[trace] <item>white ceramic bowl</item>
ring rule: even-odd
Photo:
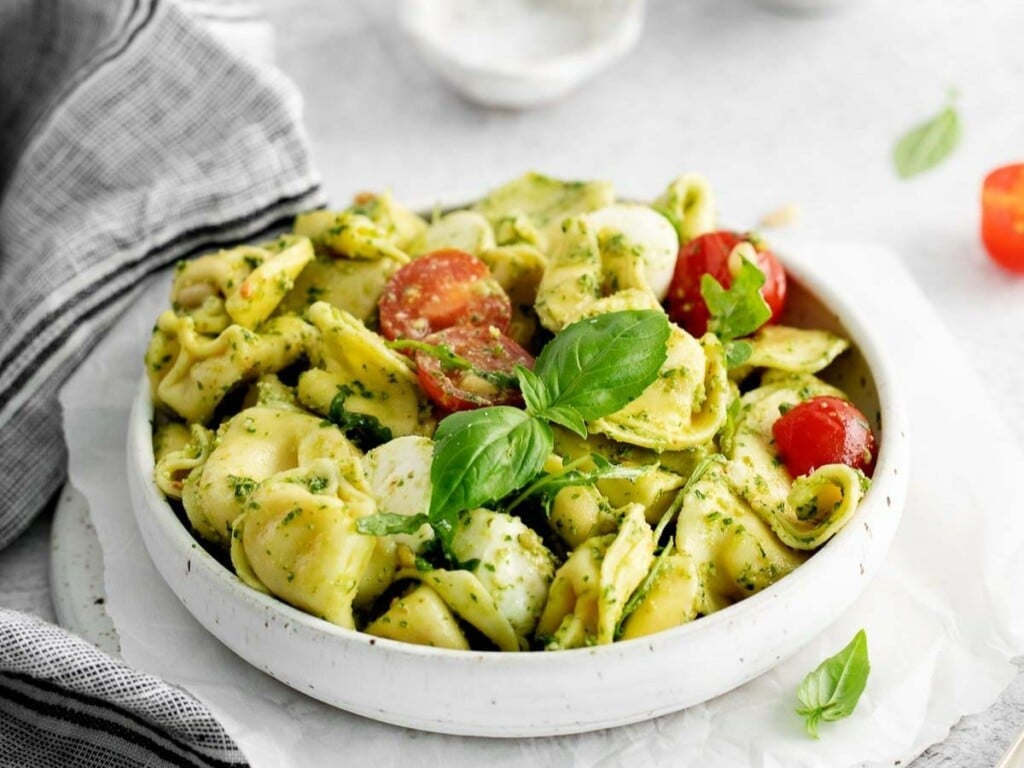
[[[636,44],[643,26],[644,0],[431,0],[402,0],[397,7],[398,21],[430,66],[454,89],[472,101],[489,106],[516,109],[539,106],[558,99],[623,56]]]
[[[135,514],[148,552],[167,584],[202,625],[242,658],[298,691],[333,705],[373,719],[436,732],[503,737],[554,735],[587,731],[639,721],[688,707],[730,690],[777,665],[837,619],[861,593],[880,565],[896,531],[904,500],[909,467],[906,421],[891,367],[869,321],[847,302],[811,259],[784,261],[792,281],[788,321],[844,331],[857,347],[830,368],[829,379],[842,386],[880,431],[880,450],[872,486],[850,523],[806,563],[771,587],[725,610],[660,634],[610,645],[565,651],[511,654],[455,651],[399,643],[340,628],[248,588],[197,543],[154,484],[151,433],[152,405],[144,376],[133,406],[128,437],[128,476]]]

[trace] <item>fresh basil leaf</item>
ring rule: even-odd
[[[667,317],[657,310],[633,310],[609,313],[582,320],[567,326],[546,345],[537,359],[534,372],[545,384],[551,397],[550,407],[571,407],[586,421],[602,418],[619,410],[641,394],[655,379],[667,356],[666,345],[670,331]]]
[[[710,273],[701,277],[701,293],[711,315],[707,328],[725,342],[749,335],[755,331],[771,317],[771,309],[760,292],[765,280],[765,275],[758,267],[746,258],[740,258],[740,269],[727,290]]]
[[[514,370],[525,402],[527,412],[536,415],[542,412],[548,407],[550,400],[550,395],[544,383],[534,372],[522,365],[516,365]]]
[[[861,629],[844,649],[824,661],[804,678],[796,693],[801,705],[795,712],[806,719],[805,724],[808,734],[814,738],[818,738],[818,725],[821,720],[834,721],[847,717],[853,712],[860,697],[865,689],[870,668],[865,630]]]
[[[525,485],[540,472],[553,447],[553,434],[547,424],[514,407],[497,406],[451,414],[441,421],[436,432],[431,469],[432,490],[429,513],[429,519],[446,552],[450,552],[450,545],[460,513],[505,497]]]
[[[725,344],[725,355],[727,368],[732,369],[739,367],[749,360],[753,352],[753,348],[749,341],[732,340]]]
[[[933,117],[911,129],[897,143],[894,150],[893,159],[896,171],[900,178],[906,179],[933,168],[944,160],[953,152],[960,140],[961,130],[959,115],[953,106],[949,105]]]
[[[570,430],[581,437],[585,439],[588,434],[586,424],[582,417],[576,409],[568,406],[557,406],[547,408],[537,414],[538,417],[558,424]]]
[[[356,525],[357,531],[362,534],[376,536],[384,536],[396,534],[411,534],[417,532],[422,525],[429,522],[427,515],[422,514],[408,515],[381,512],[358,519]]]

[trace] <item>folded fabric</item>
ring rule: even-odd
[[[186,693],[154,677],[132,669],[64,630],[25,614],[0,607],[0,764],[40,767],[53,766],[149,766],[180,765],[210,767],[247,765],[244,756],[207,709]]]
[[[44,508],[65,476],[66,457],[56,392],[134,295],[147,274],[199,251],[253,237],[323,202],[298,120],[298,98],[279,75],[254,70],[226,50],[171,3],[160,0],[8,0],[0,5],[0,358],[0,551]],[[0,609],[0,764],[44,766],[243,765],[246,760],[206,708],[183,691],[127,667],[58,628],[16,612]]]
[[[0,477],[0,549],[10,542],[44,506],[64,478],[66,458],[56,397],[58,388],[136,291],[146,274],[202,249],[247,238],[320,202],[320,190],[297,119],[296,98],[283,81],[262,76],[226,51],[171,3],[154,0],[9,0],[0,7],[0,125],[0,369],[0,452],[6,470]]]

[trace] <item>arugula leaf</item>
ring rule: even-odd
[[[655,379],[667,356],[666,345],[670,330],[665,314],[655,310],[634,310],[609,313],[582,320],[567,326],[546,345],[537,359],[534,372],[545,384],[550,395],[549,408],[537,413],[539,418],[550,418],[546,411],[553,408],[573,408],[585,422],[601,418],[619,410],[641,394]]]
[[[357,531],[363,535],[384,536],[395,534],[411,534],[417,532],[422,525],[429,522],[428,516],[423,514],[408,515],[381,512],[358,519],[356,525]]]
[[[740,267],[729,289],[725,289],[713,276],[706,274],[701,277],[701,293],[711,315],[707,328],[725,342],[749,335],[755,331],[771,317],[771,309],[759,291],[765,282],[765,274],[753,263],[744,257],[740,259]]]
[[[654,585],[672,553],[675,549],[674,538],[670,538],[658,555],[641,585],[634,591],[626,603],[614,633],[614,640],[620,639],[624,630],[626,622],[646,597]]]
[[[961,129],[959,116],[953,105],[949,104],[937,114],[908,131],[896,144],[893,155],[893,160],[897,174],[901,178],[906,179],[928,170],[938,165],[951,154],[959,142],[961,134]]]
[[[805,725],[808,735],[818,739],[818,725],[821,720],[834,721],[847,717],[853,712],[866,686],[870,668],[865,630],[861,628],[846,647],[835,655],[825,660],[812,672],[805,677],[797,691],[797,696],[802,705],[795,710],[797,714],[806,718]]]
[[[447,344],[431,344],[423,341],[406,339],[399,339],[385,342],[387,347],[400,352],[405,351],[421,352],[437,359],[444,371],[467,370],[479,377],[494,384],[499,387],[507,387],[517,385],[516,376],[502,371],[490,371],[477,366],[467,359],[457,354]]]
[[[652,469],[654,465],[638,466],[617,465],[609,462],[595,453],[574,460],[555,472],[543,473],[506,506],[506,511],[510,511],[532,496],[539,496],[546,512],[550,506],[558,492],[566,487],[588,485],[593,485],[603,479],[622,479],[635,480]],[[592,471],[582,471],[578,468],[589,459],[596,466]]]
[[[450,552],[450,545],[460,513],[504,497],[523,486],[539,473],[553,448],[553,434],[547,424],[523,411],[510,406],[496,406],[451,414],[441,421],[436,432],[431,469],[432,492],[428,517],[446,552]]]

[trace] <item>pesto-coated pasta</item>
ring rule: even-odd
[[[670,317],[681,249],[717,230],[714,194],[701,175],[683,174],[651,204],[618,201],[607,181],[562,181],[531,172],[494,190],[472,206],[421,217],[384,194],[361,194],[347,209],[301,213],[291,232],[262,243],[217,251],[180,264],[173,277],[170,308],[159,315],[145,359],[154,407],[154,481],[198,538],[232,568],[242,584],[340,626],[390,640],[456,650],[553,651],[628,640],[692,622],[770,587],[798,567],[849,521],[868,488],[873,457],[819,462],[793,475],[772,431],[781,416],[799,404],[847,396],[821,376],[851,344],[832,330],[744,320],[766,316],[759,288],[720,284],[706,334],[697,338],[669,319],[656,345],[665,357],[645,356],[650,376],[602,412],[576,418],[536,372],[532,378],[511,363],[531,364],[553,337],[579,321],[625,310],[660,321]],[[489,413],[512,434],[527,427],[544,448],[516,488],[462,504],[444,521],[436,513],[438,496],[452,496],[453,467],[487,487],[487,472],[526,461],[513,450],[494,453],[491,467],[435,460],[444,441],[471,440],[445,420],[452,408],[487,406],[488,395],[513,393]],[[391,331],[383,297],[389,292],[393,305],[429,313],[431,335],[409,339]],[[429,279],[402,282],[403,266],[425,267],[436,252],[453,250],[470,280],[424,270]],[[761,274],[753,242],[727,234],[730,276]],[[451,398],[452,381],[465,388]]]

